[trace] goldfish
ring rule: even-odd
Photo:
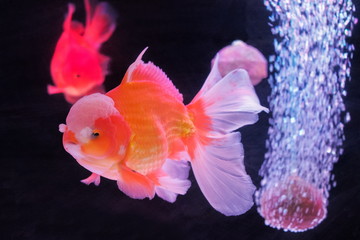
[[[75,5],[70,3],[68,6],[68,11],[63,24],[63,31],[57,43],[51,62],[50,71],[55,86],[49,84],[47,90],[49,94],[63,93],[66,99],[69,103],[73,103],[81,97],[96,92],[104,92],[102,85],[108,72],[108,68],[110,57],[103,55],[99,52],[101,45],[109,39],[116,27],[116,15],[114,10],[105,2],[96,3],[96,1],[84,0],[86,12],[86,21],[85,26],[80,22],[72,20],[73,15],[75,11]]]
[[[169,202],[175,202],[178,195],[184,195],[192,184],[188,178],[190,169],[189,162],[202,192],[212,207],[226,216],[239,215],[250,209],[253,204],[253,195],[255,188],[250,177],[245,171],[243,146],[238,128],[257,121],[259,112],[268,110],[260,105],[259,100],[245,70],[235,70],[222,78],[219,72],[217,60],[200,91],[188,105],[184,105],[182,95],[163,71],[151,62],[146,63],[141,60],[146,48],[128,69],[119,85],[105,94],[97,93],[83,97],[72,106],[66,118],[66,124],[60,124],[59,129],[63,134],[63,147],[83,167],[90,171],[91,175],[82,181],[82,183],[99,185],[101,177],[116,181],[119,189],[128,196],[135,199],[154,198],[155,195]]]
[[[249,75],[251,81],[253,85],[259,84],[262,80],[268,76],[267,67],[268,66],[266,58],[263,55],[259,50],[252,46],[247,44],[240,40],[235,40],[232,44],[223,48],[218,52],[219,56],[219,69],[222,76],[224,76],[228,73],[235,69],[241,68],[247,71]],[[213,58],[212,63],[215,62]]]

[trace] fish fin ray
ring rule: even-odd
[[[84,37],[94,44],[98,48],[101,44],[109,39],[115,30],[116,26],[116,21],[117,15],[115,11],[108,3],[104,2],[96,3],[96,1],[85,1],[85,5],[87,18],[85,30]]]
[[[155,193],[155,187],[153,182],[147,177],[124,166],[122,166],[120,172],[119,177],[117,181],[118,188],[124,193],[130,197],[136,199],[142,199],[147,198],[151,199],[154,197]]]
[[[210,72],[202,87],[198,93],[193,100],[193,102],[200,98],[203,94],[213,87],[216,83],[222,79],[218,66],[219,59],[219,55],[217,54],[215,58],[213,67],[212,67]]]
[[[212,138],[210,144],[203,144],[200,138],[197,139],[192,143],[194,148],[193,151],[194,157],[191,163],[194,174],[201,190],[208,201],[216,210],[227,216],[239,215],[244,213],[250,209],[253,205],[253,195],[255,188],[250,177],[246,173],[243,161],[244,156],[243,151],[243,147],[240,141],[240,133],[236,132],[215,138]]]
[[[165,173],[158,177],[157,182],[160,184],[155,187],[155,191],[158,196],[163,199],[167,201],[172,203],[176,201],[177,195],[184,195],[187,191],[191,185],[191,183],[188,179],[189,170],[190,168],[187,162],[181,160],[175,161],[171,159],[167,159],[162,168],[162,172]]]
[[[85,21],[86,26],[89,26],[91,22],[91,20],[94,14],[95,8],[97,4],[98,1],[96,0],[84,0],[84,4],[86,13],[86,23]]]
[[[248,75],[246,71],[241,69],[237,69],[228,74],[205,91],[199,93],[194,99],[187,107],[191,109],[198,108],[206,116],[208,116],[209,121],[208,128],[203,130],[224,134],[235,130],[246,125],[255,123],[258,119],[258,113],[262,111],[268,112],[269,110],[261,105]],[[213,67],[217,68],[216,62]]]
[[[64,31],[70,31],[72,28],[72,17],[74,13],[76,8],[74,4],[70,3],[68,5],[68,11],[65,17],[64,24],[63,22],[63,27]]]
[[[172,95],[178,100],[182,102],[183,100],[182,94],[178,90],[164,72],[158,67],[151,62],[145,63],[142,61],[142,57],[147,49],[146,47],[139,55],[134,63],[130,65],[124,77],[123,82],[127,83],[128,82],[149,81],[161,85],[164,90],[168,92]]]
[[[91,185],[89,184],[93,183],[97,186],[99,186],[101,180],[101,176],[95,173],[92,173],[88,178],[81,180],[81,182],[87,185]]]
[[[253,204],[253,195],[255,188],[250,178],[245,171],[243,149],[239,132],[231,132],[243,126],[257,121],[257,113],[263,110],[267,112],[267,109],[261,106],[246,71],[242,70],[235,70],[223,78],[219,77],[218,70],[213,69],[210,74],[203,87],[191,103],[187,106],[188,110],[193,117],[193,121],[196,128],[194,136],[184,139],[191,159],[191,163],[195,177],[203,193],[211,205],[217,210],[225,215],[239,215],[245,212],[251,208]],[[217,59],[213,67],[217,69]]]

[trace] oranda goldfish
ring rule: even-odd
[[[191,183],[188,179],[189,166],[187,162],[191,163],[196,179],[203,193],[211,205],[217,210],[226,215],[239,215],[248,210],[253,204],[253,195],[255,188],[245,170],[243,159],[243,147],[240,141],[240,132],[232,132],[243,126],[257,121],[259,112],[268,110],[261,106],[247,73],[243,70],[235,70],[223,78],[219,74],[217,60],[202,88],[189,105],[184,105],[182,96],[162,70],[150,62],[145,64],[141,59],[145,49],[128,69],[120,85],[106,94],[97,93],[83,97],[73,105],[66,119],[66,125],[62,124],[58,127],[63,134],[63,143],[65,150],[73,156],[79,164],[92,172],[90,177],[81,181],[87,184],[94,183],[98,186],[101,177],[115,180],[120,190],[134,199],[154,198],[155,194],[167,201],[174,202],[178,194],[185,195]]]
[[[259,84],[262,80],[268,76],[267,70],[268,66],[266,58],[263,55],[259,50],[252,46],[247,44],[240,40],[236,40],[230,45],[223,48],[218,52],[219,58],[219,70],[221,75],[224,76],[230,72],[236,69],[240,68],[246,70],[248,73],[251,81],[253,85]],[[214,60],[213,58],[212,62],[213,64]]]
[[[51,63],[51,73],[53,81],[56,86],[48,85],[48,94],[64,93],[65,97],[68,102],[73,103],[82,96],[97,92],[104,92],[102,85],[106,76],[110,58],[99,53],[99,49],[104,42],[108,40],[114,31],[116,26],[115,14],[111,7],[106,2],[97,3],[96,1],[84,0],[86,12],[86,22],[85,26],[81,23],[77,21],[73,21],[72,17],[75,10],[75,5],[71,4],[68,5],[68,11],[63,26],[63,32],[57,43],[56,48]]]

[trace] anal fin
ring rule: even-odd
[[[169,159],[167,159],[164,164],[161,171],[163,172],[162,176],[159,176],[157,180],[158,184],[155,188],[156,194],[161,198],[167,201],[172,203],[176,201],[177,195],[184,195],[191,186],[191,182],[187,179],[190,167],[186,161],[180,160],[176,161]]]

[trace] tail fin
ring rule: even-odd
[[[97,3],[97,1],[93,0],[84,0],[85,4],[86,14],[86,27],[84,36],[97,47],[100,47],[101,44],[109,39],[116,27],[116,15],[115,11],[108,3],[104,2]]]
[[[220,212],[228,216],[242,214],[251,208],[253,204],[253,195],[255,188],[250,178],[246,173],[243,160],[244,156],[239,132],[231,132],[245,125],[255,123],[258,118],[257,113],[268,110],[260,105],[256,94],[246,71],[238,69],[221,78],[217,66],[218,59],[216,58],[215,63],[212,70],[200,91],[191,103],[187,106],[190,114],[193,118],[194,124],[197,129],[195,136],[186,140],[193,170],[198,183],[203,193],[211,205]]]

